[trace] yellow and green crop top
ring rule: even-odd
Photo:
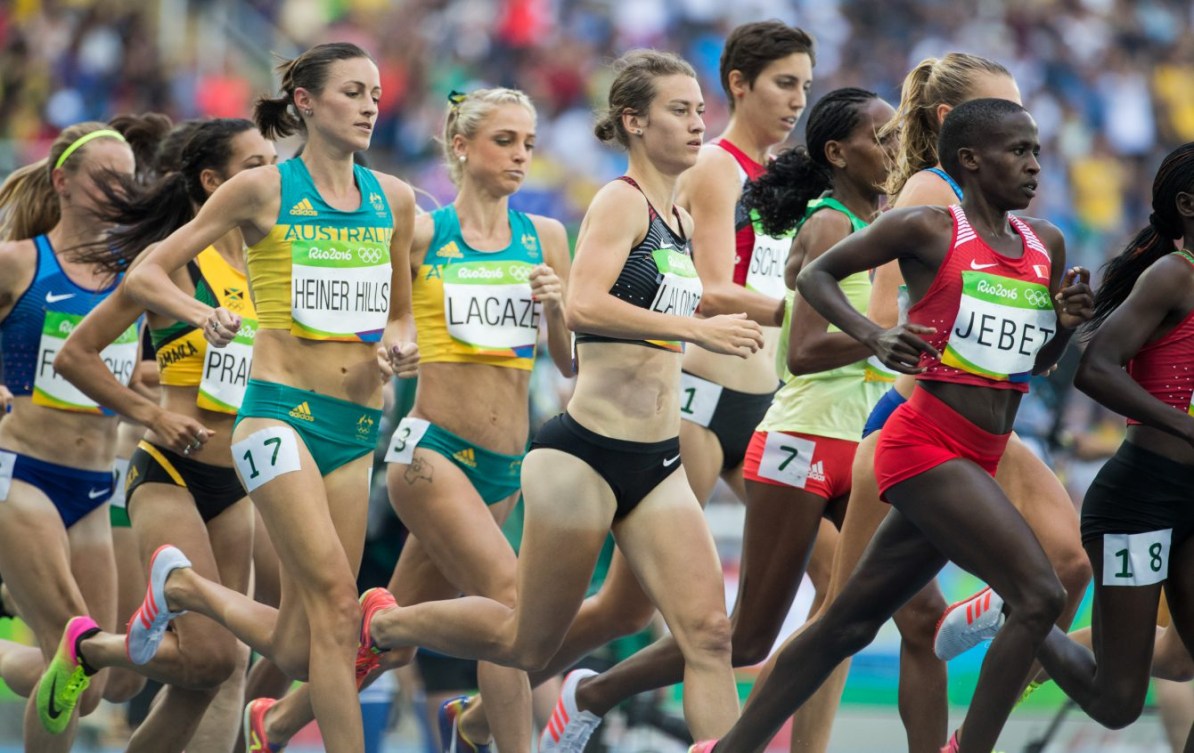
[[[288,330],[292,335],[306,339],[354,342],[376,342],[380,340],[388,318],[391,279],[390,246],[393,233],[393,214],[381,186],[370,170],[354,164],[354,178],[361,197],[360,207],[350,212],[333,208],[322,199],[301,157],[277,165],[281,178],[281,200],[278,221],[266,237],[249,248],[246,260],[261,328]]]
[[[500,251],[486,252],[473,249],[464,241],[455,207],[448,205],[433,212],[434,232],[424,260],[413,280],[412,301],[422,363],[478,363],[530,371],[534,362],[542,304],[532,298],[529,277],[531,270],[543,261],[540,239],[533,223],[527,215],[513,210],[508,210],[511,238],[510,245]]]
[[[197,403],[201,408],[223,413],[235,414],[239,408],[248,379],[252,356],[252,345],[257,326],[256,315],[245,275],[230,265],[214,247],[207,247],[187,267],[195,288],[195,298],[213,307],[221,306],[242,318],[241,328],[233,342],[223,348],[209,347],[201,330],[181,321],[161,329],[151,329],[150,333],[155,349],[162,384],[170,386],[200,387]]]

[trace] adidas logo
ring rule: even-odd
[[[303,198],[291,208],[289,214],[293,216],[317,216],[317,211],[316,211],[308,198]]]
[[[817,461],[810,466],[808,476],[811,480],[824,482],[825,478],[823,465],[823,461]]]
[[[289,411],[289,415],[294,418],[314,423],[315,419],[309,407],[308,403],[305,401]]]
[[[456,243],[453,241],[441,247],[436,252],[436,256],[443,258],[463,258],[463,254],[459,249]]]
[[[453,454],[454,459],[463,464],[475,469],[477,467],[474,449],[470,447],[459,451]]]

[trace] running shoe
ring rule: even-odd
[[[378,611],[397,606],[397,602],[388,590],[381,587],[368,589],[360,596],[360,603],[362,612],[358,650],[355,664],[357,689],[359,690],[368,675],[380,667],[380,654],[387,651],[376,646],[371,636],[371,622]]]
[[[1040,687],[1045,683],[1032,680],[1022,693],[1016,704],[1018,706],[1023,703]]]
[[[696,743],[690,747],[688,753],[713,753],[717,740],[707,740]]]
[[[149,582],[144,600],[131,617],[126,632],[126,653],[133,664],[142,665],[150,661],[156,653],[171,621],[186,613],[186,609],[176,612],[168,610],[165,594],[165,583],[171,573],[176,569],[192,567],[192,562],[177,548],[170,545],[163,545],[156,550],[151,558]]]
[[[1002,612],[1004,601],[990,587],[986,587],[971,597],[953,604],[947,608],[938,622],[935,633],[934,650],[937,657],[944,661],[948,661],[983,642],[992,639],[1006,620]]]
[[[246,746],[246,753],[276,753],[284,749],[285,744],[271,744],[266,734],[264,719],[269,709],[277,703],[277,699],[267,698],[258,698],[249,702],[245,709],[244,716],[244,738]]]
[[[602,717],[587,711],[579,710],[576,703],[576,693],[578,685],[583,680],[598,673],[585,669],[578,669],[568,674],[565,678],[559,699],[547,727],[541,736],[539,749],[540,753],[583,753],[590,737],[602,721]]]
[[[71,619],[67,624],[57,650],[39,683],[36,700],[37,713],[43,726],[50,734],[61,734],[69,724],[80,696],[90,684],[90,676],[84,667],[78,646],[82,640],[100,632],[97,622],[87,616],[79,616]]]
[[[468,696],[460,696],[444,702],[438,710],[438,720],[441,744],[444,753],[490,753],[491,748],[490,744],[477,744],[467,739],[460,730],[459,723],[470,699]]]
[[[958,753],[960,744],[957,730],[951,735],[947,744],[941,749],[941,753]]]

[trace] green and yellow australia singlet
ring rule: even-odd
[[[208,247],[187,267],[195,287],[195,298],[213,307],[220,306],[241,317],[241,327],[235,339],[223,348],[209,347],[201,330],[182,322],[160,329],[151,329],[162,384],[172,386],[199,387],[197,403],[203,409],[234,415],[240,407],[248,381],[252,358],[252,346],[257,327],[256,314],[245,275],[230,265],[214,247]]]
[[[788,337],[795,293],[789,289],[778,357],[783,376],[783,383],[757,430],[761,432],[794,432],[858,442],[863,425],[873,406],[890,386],[891,378],[866,360],[818,373],[795,376],[786,370]],[[866,313],[871,291],[871,273],[864,271],[841,280],[839,284],[850,303],[859,312]],[[831,197],[822,197],[810,202],[801,225],[817,211],[832,209],[843,213],[850,219],[853,233],[865,227],[867,223],[856,216],[845,206]],[[828,332],[841,332],[836,326],[830,325]]]
[[[393,214],[379,182],[370,170],[354,164],[354,177],[362,200],[357,210],[345,211],[331,207],[321,198],[303,161],[299,157],[277,165],[281,176],[281,203],[277,223],[267,236],[248,250],[247,263],[261,329],[285,329],[297,337],[316,340],[359,342],[379,342],[387,322],[391,279],[390,244],[393,233]]]
[[[530,371],[534,362],[542,304],[532,298],[529,277],[531,270],[543,260],[539,236],[530,218],[524,213],[508,210],[512,241],[506,249],[491,252],[472,250],[464,240],[455,206],[449,205],[433,212],[434,234],[423,262],[415,276],[412,292],[412,303],[419,341],[421,363],[479,363]]]

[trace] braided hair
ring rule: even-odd
[[[1194,142],[1188,142],[1168,154],[1158,169],[1152,188],[1152,211],[1147,225],[1137,233],[1120,254],[1105,264],[1102,269],[1102,279],[1095,297],[1094,315],[1084,326],[1084,337],[1090,337],[1127,297],[1142,273],[1158,259],[1174,251],[1174,241],[1183,236],[1182,219],[1176,208],[1177,194],[1185,192],[1194,192]]]
[[[824,152],[828,142],[846,140],[862,120],[862,114],[866,106],[879,97],[875,92],[850,87],[831,91],[819,100],[810,111],[806,126],[806,146],[799,146],[784,152],[770,164],[765,172],[745,186],[742,200],[744,208],[757,211],[763,231],[772,236],[783,236],[804,218],[808,203],[833,187],[833,169]]]

